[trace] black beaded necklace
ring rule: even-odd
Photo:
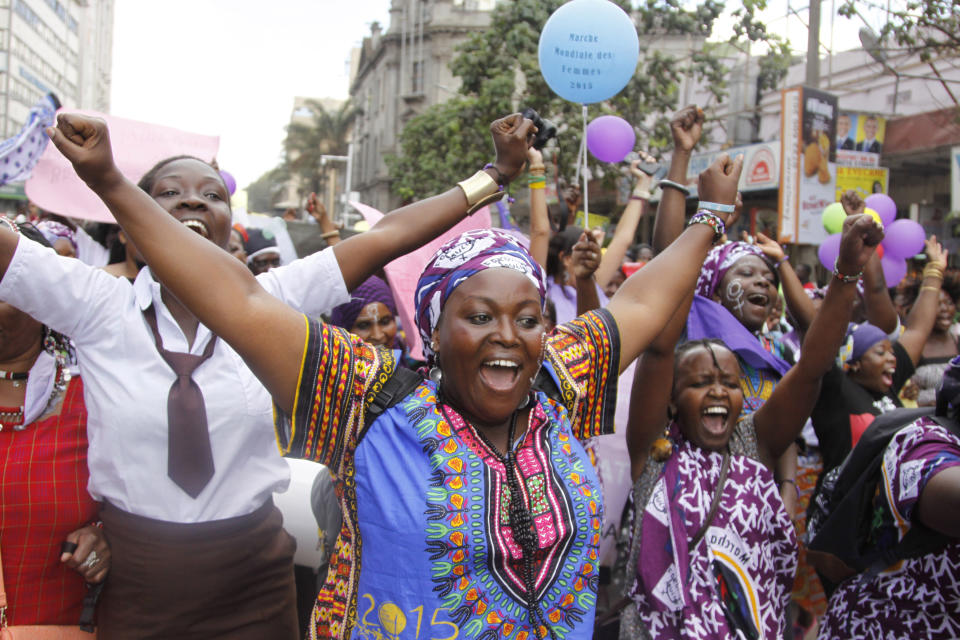
[[[524,503],[522,493],[516,476],[513,449],[514,439],[519,410],[514,410],[508,429],[506,454],[502,454],[480,429],[464,418],[464,422],[469,426],[471,430],[500,462],[504,466],[510,498],[510,521],[514,539],[520,545],[523,555],[522,577],[524,584],[524,597],[531,623],[535,626],[534,631],[536,639],[541,640],[548,636],[553,640],[558,640],[552,628],[547,624],[540,607],[540,599],[536,595],[534,574],[535,568],[535,556],[538,551],[537,537],[533,527],[533,520],[527,507]],[[438,403],[447,422],[453,424],[448,415],[446,405],[438,388]],[[539,630],[542,625],[547,635],[541,636]]]
[[[29,380],[29,372],[15,372],[0,370],[0,379],[12,381],[14,387],[20,387],[23,381]]]

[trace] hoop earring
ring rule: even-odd
[[[439,365],[438,361],[435,360],[434,365],[429,368],[428,373],[428,378],[439,388],[442,382],[442,370]]]

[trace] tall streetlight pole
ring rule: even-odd
[[[821,0],[810,0],[809,11],[807,52],[806,69],[806,86],[818,89],[820,82],[819,52],[820,42]]]

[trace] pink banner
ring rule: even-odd
[[[70,111],[74,113],[102,118],[107,122],[116,163],[126,177],[135,182],[158,161],[177,155],[191,155],[208,161],[214,159],[219,147],[219,137],[196,134],[158,125],[120,118],[92,111]],[[53,144],[49,143],[25,185],[25,192],[29,199],[45,210],[70,217],[105,222],[114,222],[114,218],[102,202],[75,173],[72,166]]]
[[[491,215],[488,207],[484,207],[472,215],[465,218],[450,230],[422,247],[389,263],[384,270],[387,276],[402,322],[410,355],[416,359],[423,359],[422,343],[414,321],[415,313],[414,301],[416,284],[425,266],[443,243],[467,231],[491,227]],[[358,210],[371,227],[385,215],[379,211],[362,203],[350,201],[351,205]]]

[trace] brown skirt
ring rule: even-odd
[[[105,535],[111,547],[112,561],[98,612],[98,636],[100,640],[166,639],[295,640],[299,634],[296,607],[293,559],[296,542],[282,527],[282,516],[271,500],[247,516],[194,524],[179,524],[145,518],[131,514],[105,502],[101,515]]]

